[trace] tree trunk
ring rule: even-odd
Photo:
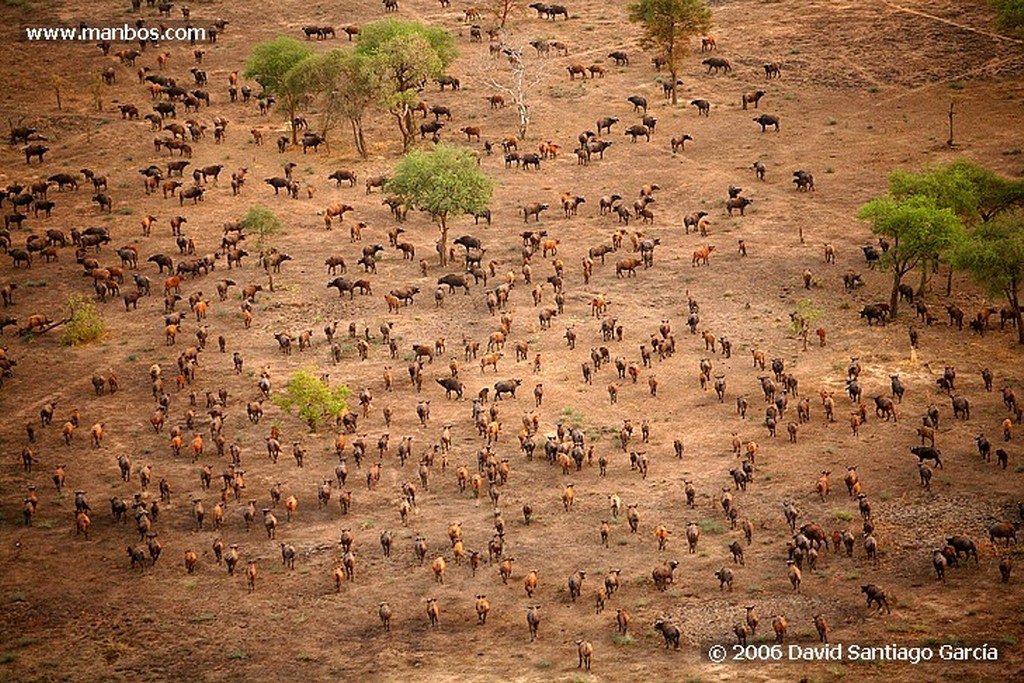
[[[677,66],[671,61],[671,57],[670,55],[669,71],[671,90],[671,105],[677,105],[677,89],[676,85],[678,80],[677,75]]]
[[[293,145],[298,144],[298,133],[297,128],[295,125],[295,120],[297,109],[297,103],[290,101],[287,106],[289,120],[289,124],[291,128],[291,141]]]
[[[367,159],[368,155],[365,143],[361,121],[356,118],[350,118],[350,122],[353,135],[354,144],[358,152],[363,159]]]
[[[446,221],[446,215],[442,214],[439,218],[439,228],[440,232],[439,245],[439,252],[440,264],[442,268],[447,266],[447,249],[448,227]]]
[[[1018,291],[1019,285],[1015,279],[1012,279],[1010,287],[1006,291],[1007,299],[1014,316],[1015,323],[1017,327],[1018,337],[1018,343],[1024,345],[1024,325],[1022,325],[1022,316],[1019,303]]]
[[[899,298],[899,287],[901,283],[902,274],[895,271],[894,276],[893,285],[890,297],[890,320],[895,320],[897,316],[897,310]]]
[[[926,266],[921,269],[921,276],[918,290],[916,293],[916,297],[923,297],[925,292],[926,287],[929,279],[928,272],[928,267]]]
[[[415,141],[415,125],[413,119],[412,109],[406,105],[403,105],[403,109],[400,120],[401,120],[400,127],[403,133],[403,151],[408,151]]]
[[[950,264],[949,273],[948,271],[946,286],[946,295],[947,297],[951,296],[953,275],[954,271],[952,264]]]
[[[411,114],[411,110],[407,107],[403,107],[403,110],[394,111],[393,114],[396,118],[400,132],[402,136],[403,152],[407,152],[414,142],[415,136]]]
[[[518,136],[520,140],[526,140],[528,128],[530,121],[528,106],[523,101],[517,101],[516,105],[519,116]]]

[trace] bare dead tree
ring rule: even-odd
[[[494,15],[500,28],[504,29],[508,21],[512,14],[521,12],[522,8],[522,0],[490,0],[487,6],[490,13]]]
[[[515,40],[503,34],[493,53],[492,60],[499,60],[503,67],[497,68],[489,63],[478,63],[478,77],[483,84],[503,95],[515,109],[518,116],[518,124],[517,137],[522,140],[526,139],[531,121],[528,98],[532,90],[546,79],[546,69],[538,59],[525,56],[527,43],[523,40]]]

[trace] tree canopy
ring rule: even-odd
[[[686,52],[691,38],[707,31],[712,23],[712,12],[703,0],[640,0],[628,6],[630,22],[642,24],[644,35],[641,43],[646,47],[659,50],[667,61],[667,65],[672,85],[672,103],[676,104],[676,89],[680,60]]]
[[[890,174],[890,193],[898,199],[918,195],[930,197],[939,207],[950,209],[967,222],[988,221],[1000,212],[1016,206],[1024,206],[1024,181],[1012,180],[1004,177],[967,159],[959,159],[949,164],[932,166],[917,172],[897,170]]]
[[[431,52],[441,61],[442,68],[449,66],[458,54],[453,37],[448,31],[442,28],[427,26],[419,22],[412,22],[393,19],[384,19],[364,25],[358,34],[356,52],[373,57],[385,53],[394,45],[394,41],[410,36],[417,36],[422,38],[429,44]]]
[[[276,92],[290,70],[312,55],[314,51],[312,47],[290,37],[281,36],[276,39],[260,43],[255,46],[250,54],[244,74],[248,78],[252,78],[269,91]]]
[[[385,190],[400,197],[413,207],[427,211],[438,218],[441,234],[439,248],[442,266],[446,264],[448,216],[481,212],[488,206],[493,190],[493,183],[480,169],[476,156],[468,150],[440,144],[430,151],[413,150],[402,158]]]
[[[940,207],[930,196],[914,195],[900,199],[890,196],[874,198],[859,210],[858,218],[871,221],[873,233],[890,241],[891,245],[881,261],[891,270],[894,277],[890,303],[890,316],[896,318],[899,296],[899,286],[904,276],[919,265],[924,265],[955,247],[964,234],[960,219],[951,209]]]

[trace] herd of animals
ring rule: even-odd
[[[228,188],[218,182],[228,164],[217,148],[236,132],[231,120],[254,121],[250,144],[263,165],[278,165],[296,150],[318,156],[323,139],[301,115],[289,124],[305,131],[296,148],[285,130],[268,152],[261,145],[276,107],[234,71],[206,73],[203,59],[217,44],[149,47],[115,52],[101,43],[109,85],[137,78],[119,109],[127,135],[154,132],[152,159],[123,191],[108,178],[128,178],[125,168],[47,172],[62,162],[43,125],[13,127],[9,143],[20,146],[28,167],[5,169],[21,178],[0,191],[4,215],[1,328],[15,326],[17,337],[0,351],[5,403],[38,406],[20,433],[20,508],[27,537],[37,528],[41,500],[74,491],[74,512],[65,519],[78,544],[118,538],[124,571],[234,576],[240,565],[249,592],[275,590],[260,568],[276,553],[290,572],[299,558],[318,567],[308,579],[340,593],[359,586],[368,557],[431,574],[439,591],[453,572],[468,574],[473,614],[482,627],[490,614],[523,609],[524,638],[539,638],[545,604],[589,598],[597,615],[614,605],[614,629],[627,638],[633,617],[619,592],[668,591],[678,583],[673,526],[685,537],[689,556],[715,542],[724,561],[713,577],[725,592],[745,570],[755,536],[784,521],[790,537],[770,561],[793,591],[802,591],[804,573],[859,555],[871,580],[858,588],[871,608],[890,613],[895,605],[880,563],[916,559],[885,557],[885,516],[877,516],[872,493],[882,482],[861,479],[856,465],[847,465],[841,480],[861,522],[836,524],[820,504],[841,505],[827,466],[807,490],[777,500],[777,520],[754,519],[744,512],[747,490],[773,486],[757,476],[759,458],[786,453],[775,434],[783,425],[791,445],[847,412],[852,436],[902,418],[903,393],[935,393],[908,448],[924,491],[944,466],[940,423],[971,420],[971,404],[988,406],[998,387],[1007,416],[998,425],[976,424],[978,458],[959,467],[1008,466],[1021,414],[1011,379],[983,370],[980,385],[948,366],[935,387],[907,383],[892,373],[889,390],[862,401],[861,362],[852,357],[845,376],[846,398],[824,388],[815,397],[780,358],[785,351],[749,347],[752,363],[725,374],[735,341],[709,330],[702,316],[715,302],[680,296],[678,319],[640,330],[601,288],[634,278],[642,290],[664,243],[712,235],[712,223],[744,212],[754,201],[733,184],[723,199],[721,218],[697,210],[653,238],[658,183],[607,194],[594,203],[611,239],[584,249],[554,235],[592,202],[571,191],[558,197],[562,218],[540,221],[556,200],[522,203],[523,231],[503,231],[519,217],[489,210],[473,218],[485,231],[455,238],[441,269],[432,238],[430,257],[417,259],[417,243],[432,232],[400,198],[387,195],[387,174],[343,167],[319,180],[300,178],[293,160],[264,182],[275,192],[249,187],[246,167],[232,171]],[[658,368],[677,363],[677,333],[681,356],[702,355],[686,391],[713,390],[719,404],[735,401],[730,464],[721,467],[721,485],[701,491],[691,478],[682,479],[675,519],[659,518],[643,495],[608,494],[606,512],[580,511],[576,498],[599,482],[674,470],[705,448],[645,412],[623,418],[609,440],[546,409],[544,377],[548,365],[568,366],[584,385],[604,384],[613,414],[621,394],[659,394]],[[71,383],[61,390],[19,383],[20,369],[33,366],[34,345],[52,342],[64,320],[57,301],[28,296],[31,280],[56,277],[75,272],[65,287],[92,297],[110,329],[132,324],[159,328],[162,343],[148,372],[123,362],[91,377],[92,398]],[[324,456],[298,421],[271,407],[288,380],[267,358],[277,352],[283,363],[306,353],[326,373],[347,378],[353,366],[382,368],[378,379],[355,387]],[[583,569],[559,578],[532,568],[544,558],[512,555],[538,514],[574,516],[581,561],[600,547],[612,564],[625,553],[643,552],[653,569],[636,577],[613,567],[595,580]],[[282,206],[323,220],[315,262],[254,244],[240,220],[215,225],[202,214],[208,199],[238,208],[273,201],[281,190],[301,204]],[[943,584],[949,571],[987,571],[1009,583],[1020,521],[1005,516],[939,539],[925,559]],[[321,329],[289,329],[263,307],[299,268],[325,268],[338,295]],[[547,140],[533,153],[515,135],[482,141],[480,125],[460,130],[494,174],[539,168],[558,159],[560,145]],[[484,337],[420,339],[413,311],[465,318],[458,290],[478,303],[472,313],[494,329]],[[105,403],[126,389],[153,402],[132,402],[130,419],[146,429],[146,453],[111,447]],[[486,522],[419,528],[419,508],[449,498],[492,507]],[[454,76],[437,81],[448,105],[421,103],[421,137],[437,140],[464,100]],[[312,517],[341,529],[326,566],[288,532]],[[578,137],[577,165],[602,163],[619,116],[604,116]],[[83,213],[113,214],[116,207],[145,207],[138,227],[82,227]],[[633,95],[627,137],[651,142],[657,123],[644,97]],[[392,604],[382,583],[376,615],[385,631],[416,618],[410,603]],[[461,601],[424,594],[421,618],[439,629]],[[759,634],[757,606],[742,609],[731,631],[741,645]],[[677,650],[686,633],[666,610],[648,624]],[[579,667],[590,669],[599,622],[580,622],[592,630],[576,639]],[[608,545],[622,517],[634,537],[653,536],[658,547]],[[100,504],[80,482],[119,479],[119,493]],[[304,485],[281,485],[279,454],[290,449]],[[369,509],[403,528],[372,533],[358,528]],[[382,200],[391,212],[390,225],[352,219]],[[825,347],[830,333],[793,315],[806,349],[810,333]],[[630,65],[630,53],[616,50],[608,58],[642,80],[658,76]],[[602,78],[607,67],[571,62],[568,77]],[[780,611],[769,615],[774,641],[785,641],[791,619]],[[533,3],[539,20],[570,19],[565,7]],[[715,244],[695,246],[690,265],[712,267]],[[901,292],[929,327],[937,321],[910,288]],[[887,303],[862,308],[867,324],[888,322]],[[570,55],[571,46],[537,40],[537,54]],[[773,193],[763,161],[753,162],[751,180]],[[740,96],[743,110],[771,100],[760,88]],[[815,191],[811,173],[793,172],[794,192]],[[809,619],[823,643],[832,629],[824,612]],[[707,57],[708,75],[734,71],[728,59]],[[874,268],[889,245],[864,246],[866,264]],[[852,268],[841,278],[850,296],[865,282]],[[332,27],[306,26],[306,39],[331,40]],[[950,303],[950,335],[963,328],[964,311]],[[320,192],[344,193],[345,200],[313,209]],[[762,391],[764,407],[732,390],[750,385]],[[984,333],[995,309],[981,310],[971,328]],[[755,123],[779,132],[779,116],[760,113]],[[336,223],[349,228],[347,248],[334,246]],[[536,377],[529,397],[516,396],[528,371]],[[672,153],[685,153],[689,134],[671,138]],[[767,62],[764,79],[782,78],[782,64]],[[486,158],[500,144],[505,164],[492,168]],[[1024,502],[999,501],[1001,508],[1024,516]],[[400,281],[382,281],[376,270],[383,261]],[[381,320],[378,324],[338,325],[344,317]],[[587,316],[555,333],[554,319]],[[710,116],[709,100],[693,99],[698,116]],[[837,248],[827,243],[823,263],[834,266]],[[706,537],[720,523],[731,542]],[[541,353],[539,337],[564,339]],[[523,522],[505,519],[514,499]],[[717,40],[707,35],[699,51],[717,50]],[[480,20],[480,10],[468,8],[465,21]],[[516,579],[523,595],[501,588]],[[79,195],[91,187],[94,210]],[[614,279],[603,267],[614,258]],[[1014,318],[1002,311],[1000,329]],[[502,252],[502,236],[516,240]]]

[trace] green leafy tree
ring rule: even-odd
[[[281,229],[281,222],[274,212],[262,206],[257,205],[250,208],[240,223],[244,229],[257,236],[257,246],[262,248],[267,241]]]
[[[366,57],[376,80],[379,105],[396,119],[403,141],[403,150],[407,151],[414,141],[416,133],[413,117],[413,109],[419,102],[419,88],[430,79],[441,76],[457,55],[453,37],[446,30],[426,26],[418,22],[404,22],[392,19],[385,19],[361,27],[355,54]]]
[[[100,339],[106,331],[106,325],[93,303],[84,297],[77,295],[72,295],[67,299],[68,314],[61,343],[68,346],[74,346],[83,345]]]
[[[340,122],[347,121],[351,128],[354,144],[361,157],[367,158],[368,154],[364,134],[363,119],[367,111],[378,99],[377,80],[367,56],[344,50],[332,50],[317,55],[304,62],[301,68],[307,72],[313,88],[321,97],[320,106],[319,127],[324,138]]]
[[[938,207],[953,210],[967,226],[988,221],[1002,212],[1024,204],[1024,182],[1005,178],[967,159],[959,159],[949,164],[931,166],[916,172],[897,170],[890,174],[890,195],[899,199],[914,196],[924,196],[930,198]],[[924,291],[930,269],[922,268],[919,294]],[[955,265],[950,263],[946,288],[948,297],[952,288],[952,276]],[[948,261],[945,254],[938,254],[931,260],[936,266],[940,259]]]
[[[677,104],[676,86],[681,60],[688,50],[690,40],[695,36],[707,32],[712,22],[712,12],[703,0],[641,0],[629,5],[629,21],[642,25],[644,33],[642,43],[645,47],[658,49],[667,61],[666,65],[673,85],[671,92],[672,104]]]
[[[953,261],[956,266],[967,271],[993,294],[1005,296],[1016,322],[1019,343],[1024,344],[1024,325],[1022,319],[1020,301],[1020,288],[1024,278],[1024,210],[1018,210],[1002,213],[992,220],[981,223],[968,231],[967,236],[953,253]]]
[[[342,414],[347,410],[347,399],[351,392],[346,386],[342,385],[332,388],[315,376],[311,370],[304,369],[298,371],[289,379],[283,394],[277,394],[272,399],[275,404],[289,412],[296,412],[309,426],[311,431],[315,431],[324,421]]]
[[[414,150],[405,155],[397,167],[392,178],[386,185],[386,191],[401,197],[410,205],[429,212],[438,220],[440,235],[438,242],[438,249],[442,266],[447,265],[448,220],[450,216],[484,211],[490,201],[493,190],[493,182],[481,171],[476,157],[469,150],[447,146],[442,144],[427,152]]]
[[[926,267],[929,259],[954,248],[963,235],[963,227],[957,215],[948,208],[940,208],[930,197],[916,195],[901,199],[889,196],[875,198],[862,207],[858,214],[859,219],[872,221],[872,233],[890,240],[891,245],[881,261],[893,273],[893,284],[890,301],[890,317],[896,319],[899,298],[899,287],[904,277],[917,266]]]
[[[250,54],[244,73],[245,77],[255,79],[265,91],[277,96],[288,115],[290,126],[299,108],[311,90],[312,84],[308,71],[298,67],[314,53],[313,48],[295,39],[282,36],[272,40],[257,44]],[[297,129],[292,125],[292,143],[297,143]]]

